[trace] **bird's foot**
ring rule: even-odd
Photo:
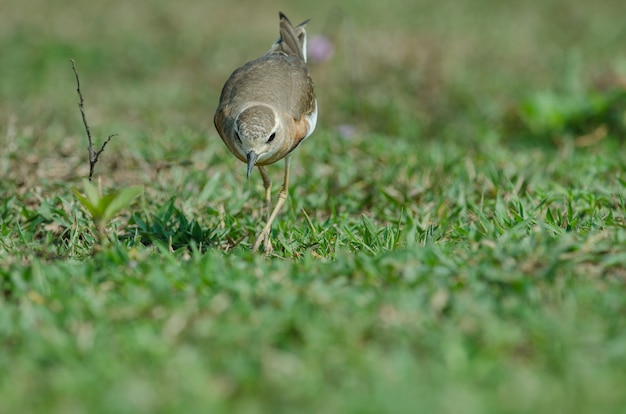
[[[262,243],[265,255],[269,255],[273,252],[273,248],[270,237],[270,229],[264,228],[262,232],[258,235],[252,247],[252,252],[257,252]]]

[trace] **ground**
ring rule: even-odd
[[[532,1],[514,5],[492,0],[355,2],[249,2],[205,1],[155,2],[7,0],[0,7],[0,299],[0,401],[5,412],[167,413],[172,412],[288,412],[623,413],[626,406],[626,137],[626,2]],[[319,101],[320,115],[316,132],[294,152],[289,199],[271,234],[275,251],[268,258],[249,250],[262,224],[262,181],[257,173],[246,182],[244,165],[230,154],[214,130],[212,118],[223,83],[234,68],[264,52],[277,37],[279,9],[296,24],[308,18],[310,65]],[[116,133],[95,166],[96,196],[142,192],[121,201],[115,214],[95,217],[77,194],[89,193],[83,181],[89,173],[87,145],[70,58],[76,61],[95,146]],[[277,193],[283,163],[268,167]]]

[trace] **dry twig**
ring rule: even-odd
[[[106,146],[116,134],[109,135],[98,151],[94,150],[91,133],[84,110],[84,99],[81,92],[79,76],[76,67],[75,59],[71,59],[72,67],[74,72],[77,85],[77,92],[79,97],[79,101],[78,105],[81,113],[83,123],[86,131],[88,142],[88,149],[90,169],[89,172],[89,181],[92,181],[94,169],[99,157],[104,150]]]

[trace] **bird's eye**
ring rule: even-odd
[[[275,138],[276,134],[275,132],[273,133],[269,136],[269,137],[267,141],[267,143],[271,143]]]
[[[241,143],[241,139],[238,133],[236,131],[235,133],[235,137],[239,143]]]

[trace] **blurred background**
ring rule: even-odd
[[[624,92],[626,85],[626,2],[619,0],[578,1],[552,0],[513,2],[490,0],[453,1],[449,0],[330,1],[326,0],[285,2],[197,0],[164,1],[79,0],[3,0],[0,9],[0,175],[20,182],[35,174],[43,179],[71,179],[85,173],[85,136],[79,113],[70,57],[76,60],[86,101],[86,111],[97,143],[113,132],[119,134],[107,148],[117,156],[102,156],[102,171],[119,173],[118,178],[136,182],[139,172],[194,157],[200,151],[202,156],[229,157],[214,129],[212,119],[222,85],[234,68],[264,53],[277,36],[279,9],[295,23],[311,17],[308,27],[310,64],[320,103],[319,140],[352,139],[411,140],[417,151],[421,141],[444,140],[469,146],[487,139],[536,145],[560,145],[563,139],[595,140],[613,135],[623,139],[626,122]]]

